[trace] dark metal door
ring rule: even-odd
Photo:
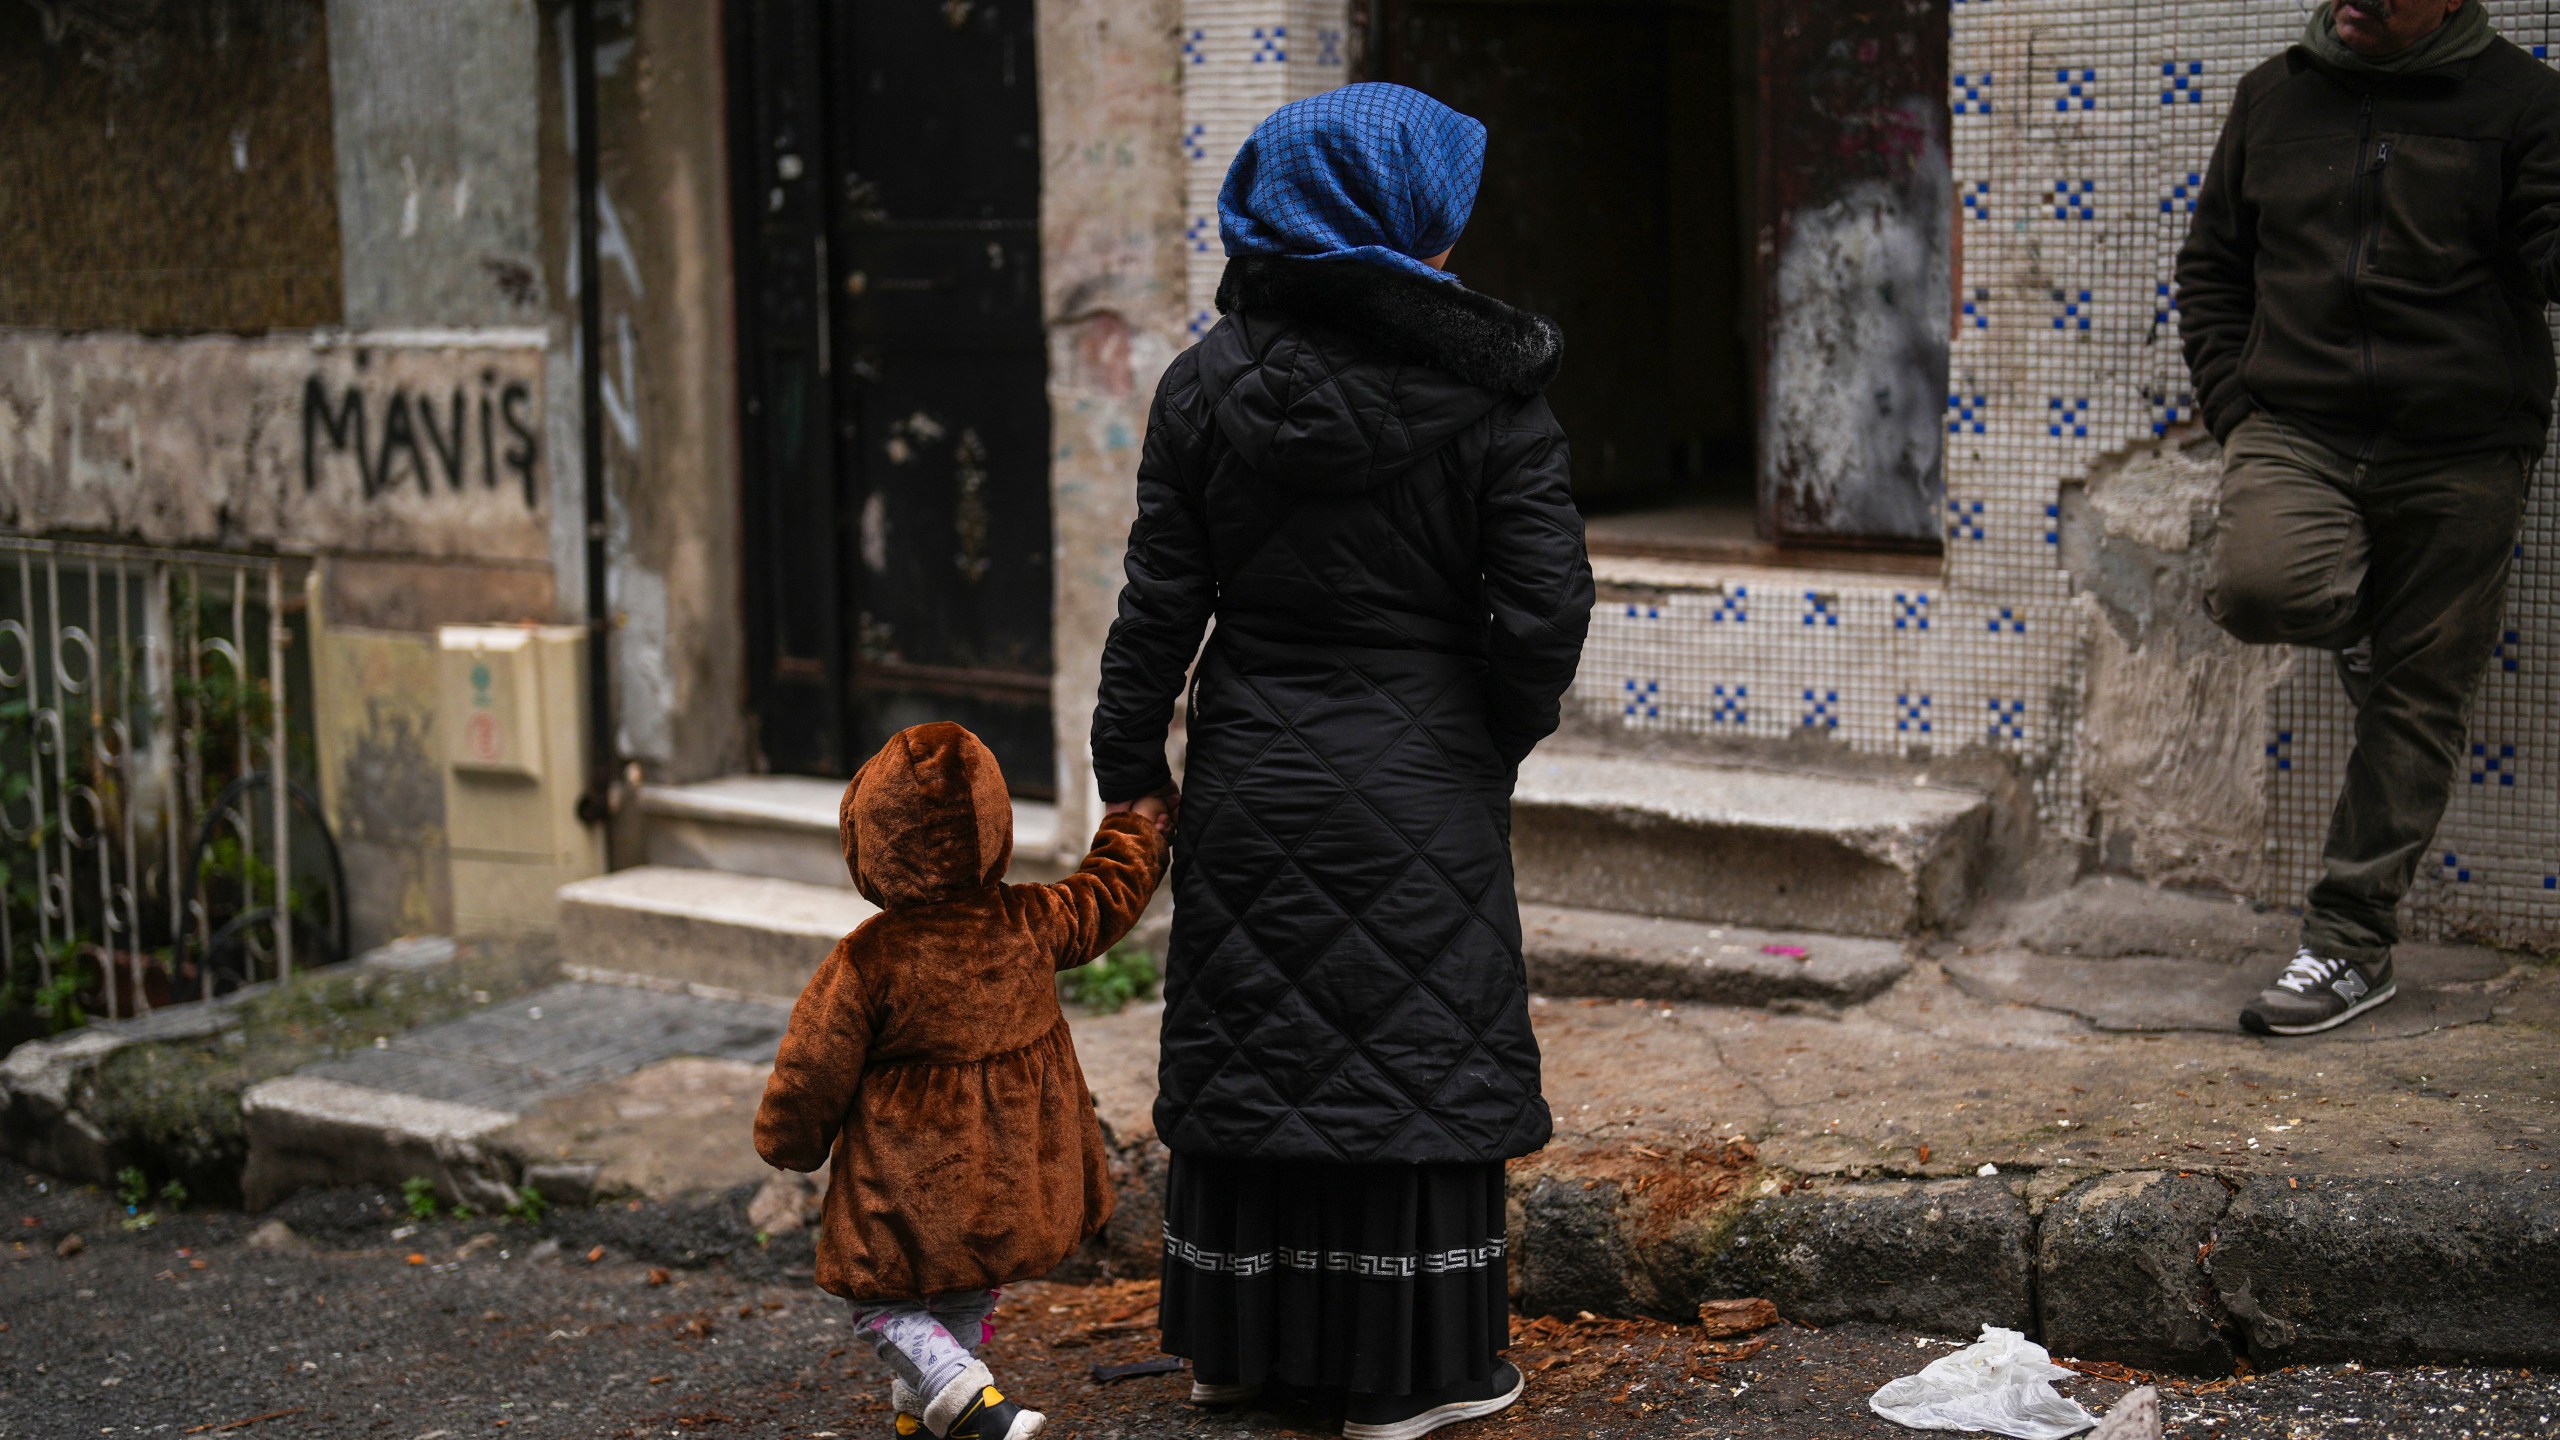
[[[843,509],[833,440],[824,110],[821,64],[822,0],[757,0],[728,6],[734,228],[744,476],[744,589],[751,704],[758,718],[763,762],[778,770],[838,775],[847,767],[843,696],[845,591],[839,579]]]
[[[1935,543],[1944,493],[1942,457],[1951,285],[1947,14],[1944,0],[1759,0],[1760,149],[1759,157],[1760,445],[1763,532],[1776,538]]]
[[[933,5],[836,2],[814,8],[798,54],[766,56],[777,73],[819,72],[822,130],[800,162],[824,213],[805,253],[823,284],[823,325],[812,368],[832,426],[830,503],[774,521],[808,547],[826,546],[835,607],[829,715],[836,746],[816,768],[840,772],[904,726],[938,718],[964,722],[993,748],[1018,794],[1054,793],[1048,424],[1038,242],[1038,107],[1032,0],[947,0]],[[779,768],[813,768],[784,758],[767,717],[767,759]],[[768,16],[796,7],[774,0],[742,6]],[[778,673],[769,688],[788,704]]]

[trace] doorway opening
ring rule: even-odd
[[[1488,125],[1484,185],[1450,266],[1471,287],[1555,318],[1566,334],[1566,363],[1549,396],[1573,443],[1574,484],[1595,553],[1928,570],[1939,550],[1952,191],[1946,165],[1944,10],[1895,0],[1776,4],[1774,0],[1372,0],[1368,74],[1422,89]],[[1848,256],[1828,277],[1796,255],[1798,237],[1817,233],[1825,254]]]
[[[901,727],[941,718],[966,724],[990,746],[1018,796],[1054,798],[1049,427],[1040,273],[1038,83],[1031,0],[895,7],[844,0],[739,0],[728,7],[750,682],[763,768],[801,774],[844,775]]]

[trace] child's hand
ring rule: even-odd
[[[1153,823],[1161,835],[1169,838],[1173,828],[1173,816],[1164,798],[1157,795],[1148,795],[1132,803],[1131,812]]]

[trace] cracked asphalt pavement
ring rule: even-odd
[[[378,1436],[440,1440],[476,1435],[846,1437],[889,1434],[885,1371],[850,1334],[841,1304],[810,1287],[805,1234],[758,1246],[743,1223],[744,1193],[707,1205],[647,1204],[559,1212],[534,1225],[470,1217],[411,1222],[396,1197],[362,1190],[303,1194],[268,1217],[190,1211],[141,1227],[112,1198],[0,1163],[0,1218],[10,1238],[0,1262],[0,1438],[107,1435]],[[1509,1440],[1616,1437],[1808,1440],[1913,1434],[1870,1414],[1873,1388],[1946,1352],[1952,1342],[1863,1325],[1815,1331],[1783,1324],[1754,1336],[1711,1341],[1697,1328],[1636,1319],[1522,1319],[1513,1355],[1532,1376],[1525,1403],[1472,1431]],[[2468,1440],[2550,1435],[2560,1417],[2560,1380],[2519,1369],[2338,1366],[2211,1382],[2160,1381],[2170,1435]],[[1047,1411],[1059,1438],[1323,1436],[1335,1426],[1320,1410],[1260,1410],[1210,1417],[1188,1409],[1179,1373],[1097,1385],[1091,1368],[1153,1357],[1151,1285],[1031,1284],[1009,1294],[989,1359],[1013,1394]],[[2065,1391],[2102,1413],[2138,1375],[2075,1378]]]

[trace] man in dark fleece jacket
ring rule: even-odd
[[[2333,649],[2357,712],[2355,740],[2295,959],[2239,1018],[2255,1033],[2300,1035],[2334,1026],[2392,997],[2396,911],[2441,818],[2465,731],[2465,709],[2497,636],[2526,483],[2550,425],[2555,363],[2543,305],[2560,287],[2560,74],[2493,33],[2481,0],[2339,0],[2314,11],[2300,41],[2241,80],[2177,265],[2183,342],[2206,421],[2225,447],[2220,543],[2210,570],[2207,607],[2240,640]]]

